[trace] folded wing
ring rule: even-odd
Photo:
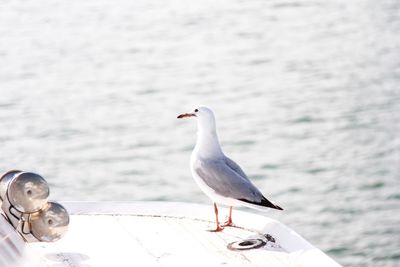
[[[225,197],[232,198],[248,203],[260,206],[268,207],[277,209],[281,209],[280,207],[275,205],[266,199],[258,189],[254,186],[240,167],[239,165],[229,158],[213,160],[201,160],[199,159],[195,162],[194,169],[198,176],[211,188],[218,194]]]

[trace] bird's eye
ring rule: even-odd
[[[195,112],[198,112],[198,109],[195,109]]]

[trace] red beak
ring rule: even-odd
[[[197,116],[193,113],[183,113],[185,114],[181,114],[178,116],[176,117],[179,119],[187,117],[194,117],[192,116],[196,117]]]

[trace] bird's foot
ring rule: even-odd
[[[220,226],[225,227],[232,227],[234,225],[232,221],[230,220],[226,221],[223,225]]]
[[[217,229],[210,229],[206,231],[213,232],[220,232],[224,230],[224,228],[218,225],[216,228]]]

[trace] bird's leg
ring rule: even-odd
[[[228,219],[222,227],[232,226],[233,225],[232,220],[232,206],[231,206],[229,211],[229,215]]]
[[[224,228],[219,225],[218,214],[218,209],[216,204],[214,201],[214,209],[216,217],[216,229],[207,230],[210,232],[219,232],[223,230]]]

